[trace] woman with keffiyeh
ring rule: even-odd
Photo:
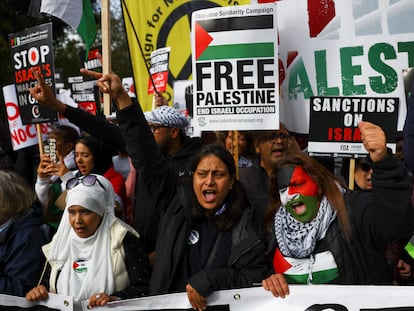
[[[369,122],[360,122],[359,127],[363,144],[369,154],[367,163],[372,169],[373,191],[364,193],[348,191],[341,181],[325,169],[309,156],[300,154],[284,157],[275,165],[271,182],[271,202],[267,215],[267,225],[273,232],[274,247],[272,253],[274,274],[262,281],[264,289],[272,292],[275,297],[284,297],[289,294],[288,284],[390,284],[391,279],[384,256],[384,247],[387,242],[410,235],[413,219],[410,197],[410,182],[406,171],[401,161],[395,159],[387,148],[385,134],[379,126]]]

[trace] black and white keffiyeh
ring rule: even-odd
[[[169,106],[161,106],[151,111],[145,112],[144,115],[148,123],[161,125],[173,128],[184,129],[188,126],[188,121],[184,115],[183,115],[177,110]]]
[[[288,212],[284,206],[281,206],[275,216],[274,222],[276,239],[280,250],[284,256],[296,258],[304,258],[310,255],[314,249],[317,241],[323,239],[331,223],[336,217],[336,213],[330,205],[326,197],[323,197],[316,216],[311,222],[304,223],[297,220]]]

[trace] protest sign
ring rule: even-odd
[[[21,118],[19,106],[17,100],[16,89],[14,84],[3,87],[3,92],[10,134],[13,150],[16,151],[20,149],[38,144],[38,141],[36,127],[34,124],[30,124],[24,125]],[[47,134],[51,129],[50,123],[41,123],[40,126],[42,134]]]
[[[309,129],[310,98],[315,97],[328,97],[399,98],[398,124],[397,129],[402,131],[406,110],[402,70],[413,66],[414,40],[414,7],[411,0],[392,1],[382,0],[374,2],[367,1],[337,0],[324,1],[314,0],[306,1],[285,0],[278,2],[279,53],[282,76],[281,82],[281,94],[283,100],[280,106],[280,117],[290,131],[307,134]]]
[[[290,294],[284,299],[275,297],[261,287],[219,291],[214,293],[208,297],[208,310],[217,311],[250,311],[254,310],[267,311],[281,310],[286,311],[321,311],[325,310],[336,311],[385,311],[391,311],[414,310],[413,286],[354,286],[324,285],[290,285]],[[166,295],[120,301],[100,308],[100,311],[127,311],[150,310],[192,310],[186,293]],[[88,311],[87,306],[87,300],[81,303],[84,311]]]
[[[395,153],[395,148],[397,129],[399,98],[338,97],[311,97],[310,102],[310,125],[308,147],[308,151],[311,156],[346,156],[368,154],[361,141],[361,135],[357,124],[361,121],[368,121],[380,126],[384,131],[386,135],[387,144]]]
[[[125,77],[123,78],[122,79],[122,84],[124,88],[127,92],[129,97],[136,97],[134,81],[132,77]]]
[[[173,107],[186,117],[189,122],[189,126],[187,128],[187,135],[191,137],[196,136],[201,136],[201,133],[195,133],[192,125],[193,115],[193,81],[189,80],[180,80],[174,82],[174,92]]]
[[[276,8],[276,4],[263,4],[232,7],[213,8],[194,12],[192,16],[193,71],[194,89],[193,101],[194,125],[196,129],[201,131],[218,130],[236,130],[277,129],[279,125],[278,67]]]
[[[25,29],[25,30],[15,33],[9,34],[9,39],[11,50],[12,65],[15,72],[15,85],[17,94],[19,109],[23,124],[43,123],[57,120],[57,113],[49,108],[43,106],[39,106],[37,101],[30,95],[29,89],[35,86],[37,82],[34,71],[41,73],[46,83],[54,90],[54,74],[52,24],[48,23]]]
[[[81,61],[80,67],[83,68],[97,72],[103,73],[102,72],[102,64],[100,59],[98,56],[98,54],[102,55],[102,46],[100,46],[89,49],[87,56],[88,57],[85,57],[85,53],[86,51],[84,50],[79,53],[79,57]],[[86,80],[90,80],[93,79],[86,76],[85,77]]]
[[[150,72],[150,77],[148,80],[148,94],[152,94],[161,92],[165,92],[167,88],[168,79],[169,61],[169,56],[171,48],[166,46],[165,48],[161,48],[151,53],[150,66],[149,70]]]
[[[71,89],[71,96],[76,103],[77,103],[79,108],[88,112],[95,116],[100,106],[99,91],[96,85],[96,80],[84,81],[83,76],[75,76],[67,78]]]

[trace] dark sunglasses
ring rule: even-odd
[[[96,184],[97,182],[102,188],[102,189],[106,191],[105,187],[102,184],[99,180],[96,175],[87,175],[79,178],[75,177],[68,180],[66,184],[66,189],[71,189],[78,185],[80,183],[81,183],[85,186],[92,186]]]
[[[272,141],[280,138],[281,139],[287,139],[289,136],[287,134],[280,132],[273,132],[273,133],[263,136],[258,139],[260,141]]]
[[[364,172],[368,172],[372,169],[371,168],[367,163],[363,162],[364,163],[360,163],[359,166]]]

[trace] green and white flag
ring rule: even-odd
[[[92,8],[91,0],[42,0],[41,5],[40,12],[52,15],[60,19],[75,29],[76,29],[79,34],[85,43],[86,47],[86,54],[87,54],[96,37],[97,30]]]

